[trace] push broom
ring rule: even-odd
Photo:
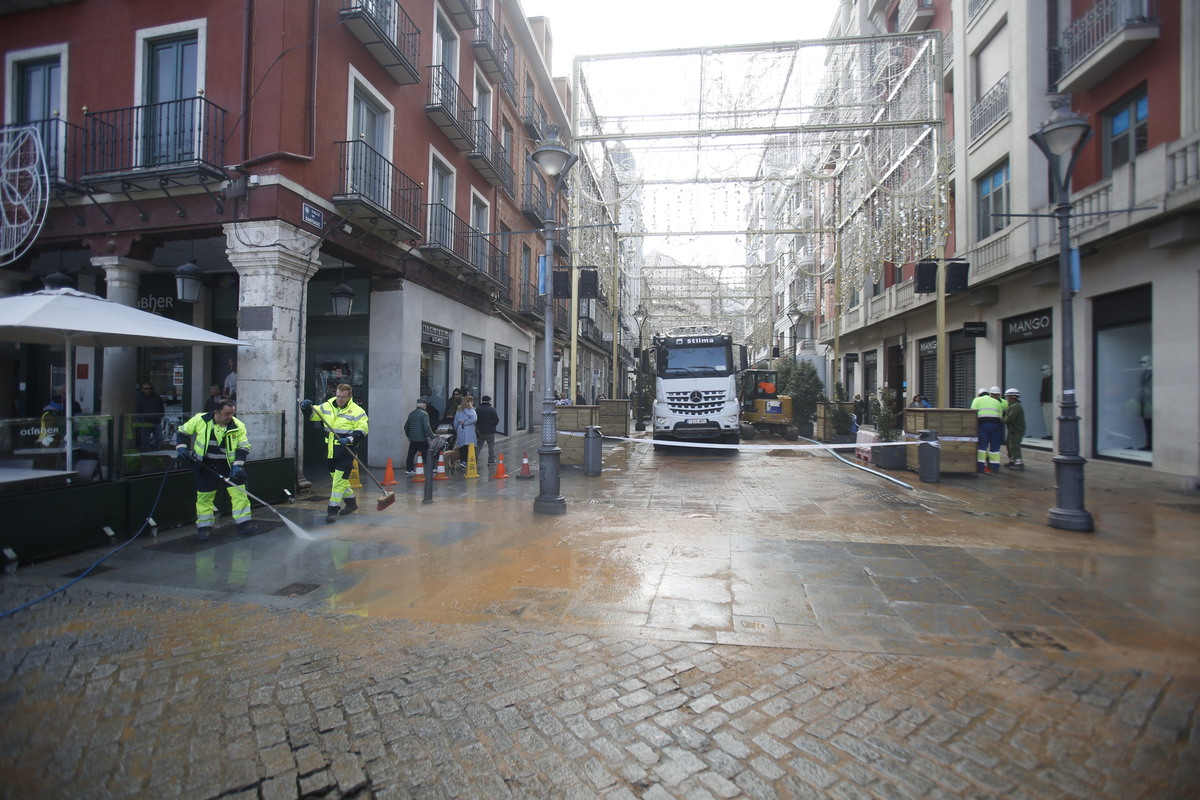
[[[361,472],[365,473],[379,488],[382,494],[377,503],[377,511],[383,511],[395,502],[396,496],[394,492],[387,491],[383,486],[365,466],[351,447],[347,445],[342,445],[351,455]],[[325,416],[321,412],[318,406],[314,405],[313,409],[329,432],[333,433],[332,427]]]

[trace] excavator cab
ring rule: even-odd
[[[774,370],[744,370],[739,377],[739,391],[742,438],[751,439],[758,432],[775,433],[790,441],[796,440],[800,434],[793,421],[791,396],[778,394],[778,373]]]

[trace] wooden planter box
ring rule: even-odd
[[[572,405],[556,407],[557,415],[557,430],[561,432],[573,432],[584,433],[589,426],[598,425],[599,407],[595,406]],[[558,444],[561,451],[560,464],[583,466],[583,436],[573,436],[559,435]]]
[[[971,409],[941,408],[917,409],[907,408],[904,417],[906,439],[917,441],[920,429],[937,431],[940,445],[940,471],[945,473],[958,472],[975,472],[977,457],[977,412]],[[909,467],[916,470],[915,449]]]
[[[815,439],[826,442],[834,442],[833,424],[830,416],[833,406],[828,403],[818,404],[816,419],[814,426]],[[853,414],[853,402],[845,402],[841,404],[849,413]],[[855,442],[854,435],[850,433],[848,442]]]

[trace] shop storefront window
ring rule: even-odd
[[[1003,391],[1015,387],[1021,394],[1022,402],[1026,410],[1026,429],[1025,444],[1047,444],[1054,436],[1054,422],[1057,414],[1056,397],[1054,392],[1052,310],[1046,309],[1017,317],[1009,318],[1003,321],[1004,353]]]
[[[429,398],[436,410],[438,416],[444,414],[449,393],[449,353],[450,331],[427,323],[422,323],[421,373],[420,388],[421,396]]]
[[[1095,364],[1093,373],[1095,420],[1093,431],[1096,455],[1150,463],[1153,450],[1153,352],[1151,286],[1143,286],[1098,297],[1093,300]]]

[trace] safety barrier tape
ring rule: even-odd
[[[803,445],[785,444],[726,444],[669,440],[602,435],[603,440],[619,441],[675,447],[710,449],[755,450],[823,450],[854,449],[860,447],[883,447],[916,445],[924,442],[910,441],[863,443]],[[586,433],[571,431],[558,431],[558,435],[584,438]],[[937,441],[928,443],[938,447]]]

